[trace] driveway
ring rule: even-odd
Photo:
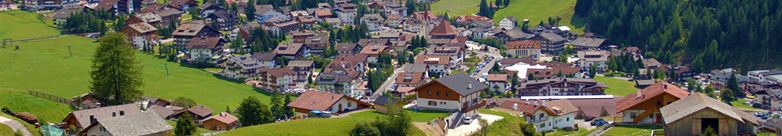
[[[3,116],[0,116],[0,123],[4,124],[12,128],[13,131],[15,132],[20,129],[21,129],[22,133],[26,136],[32,136],[32,134],[19,122],[15,120],[7,118]]]
[[[576,123],[580,130],[581,129],[591,130],[595,128],[596,128],[596,126],[592,126],[589,124],[591,123],[584,120],[582,120],[578,119],[580,120],[575,120],[575,125]]]
[[[466,136],[478,131],[480,129],[480,125],[478,120],[476,119],[467,125],[461,125],[456,128],[452,129],[448,129],[446,136]],[[481,114],[479,113],[480,118],[485,119],[490,124],[494,122],[495,121],[502,119],[504,117],[494,115],[486,114]]]

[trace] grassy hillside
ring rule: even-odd
[[[15,132],[8,126],[4,124],[0,124],[0,135],[8,136],[13,135],[14,135]]]
[[[88,92],[89,78],[89,73],[91,65],[91,59],[95,49],[99,45],[94,40],[75,36],[63,36],[65,37],[19,43],[14,44],[21,47],[18,51],[11,48],[0,48],[0,70],[0,87],[18,91],[24,91],[31,89],[62,97],[68,98]],[[218,111],[222,111],[226,106],[237,107],[240,101],[248,96],[255,96],[265,102],[269,101],[268,94],[262,90],[256,89],[247,85],[220,79],[210,73],[194,68],[185,67],[178,64],[166,61],[144,53],[137,53],[136,57],[143,66],[144,95],[159,97],[165,99],[174,99],[180,96],[191,98],[197,102]],[[166,76],[166,63],[168,63],[168,70],[171,76]],[[69,57],[69,44],[73,53],[73,57]]]
[[[332,136],[345,136],[350,135],[350,132],[358,121],[367,121],[350,117],[345,117],[343,118],[328,118],[324,119],[318,118],[314,118],[275,123],[240,128],[222,133],[220,135],[232,136],[233,135],[288,135],[313,136],[313,135]],[[421,136],[425,135],[423,131],[412,126],[410,135],[417,136]]]
[[[25,11],[17,10],[12,10],[10,11],[4,11],[0,12],[0,27],[0,39],[11,38],[14,40],[19,40],[36,38],[52,36],[59,35],[60,31],[56,29],[56,25],[53,25],[53,20],[49,20],[43,19],[40,14]]]
[[[585,24],[585,19],[574,15],[574,8],[577,0],[512,0],[508,6],[496,12],[494,16],[494,21],[498,23],[502,18],[509,16],[513,16],[520,20],[525,19],[530,19],[530,27],[533,27],[542,21],[547,24],[550,16],[553,20],[558,16],[562,19],[560,25],[569,25],[574,31],[581,32],[584,24]]]
[[[474,14],[478,12],[479,8],[480,0],[441,0],[431,4],[431,8],[432,12],[438,15],[448,12],[450,16],[455,17],[461,15],[470,14]]]
[[[446,117],[450,115],[449,112],[445,111],[425,110],[423,110],[419,112],[413,112],[409,110],[405,110],[406,113],[410,116],[412,121],[419,122],[428,122],[436,118],[441,117]],[[382,117],[387,116],[387,115],[380,113],[374,111],[376,110],[369,110],[367,111],[360,112],[358,113],[354,113],[349,115],[350,117],[362,120],[366,120],[370,121],[374,120],[378,116]]]
[[[30,95],[20,92],[10,91],[6,89],[0,89],[0,96],[4,96],[0,101],[0,106],[8,106],[8,108],[15,112],[28,112],[36,116],[39,120],[39,122],[51,122],[58,123],[62,121],[72,109],[71,107],[65,104],[60,103]]]
[[[624,96],[637,92],[637,88],[635,88],[635,84],[632,82],[609,77],[599,76],[597,76],[593,79],[596,81],[601,82],[608,86],[609,87],[605,89],[605,94],[619,96]]]

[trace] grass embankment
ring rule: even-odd
[[[8,126],[4,124],[0,124],[0,135],[6,136],[10,136],[15,134],[15,131],[11,130],[13,129]]]
[[[366,121],[366,120],[349,117],[343,118],[327,118],[323,119],[319,118],[314,118],[298,120],[276,123],[253,126],[240,128],[222,133],[220,135],[232,136],[233,135],[256,135],[260,134],[267,135],[295,135],[310,136],[314,135],[343,136],[350,135],[350,132],[359,121]],[[410,132],[408,135],[419,136],[425,135],[424,132],[411,125]]]
[[[509,5],[496,12],[493,18],[496,24],[505,17],[509,16],[513,16],[520,20],[526,19],[530,19],[529,27],[533,27],[541,22],[548,23],[548,18],[556,19],[556,17],[561,17],[560,25],[566,25],[571,27],[572,31],[581,32],[586,20],[585,18],[576,16],[574,14],[574,8],[577,0],[512,0]]]
[[[41,135],[39,129],[34,126],[34,124],[30,124],[22,120],[17,118],[4,113],[0,113],[0,116],[3,116],[7,118],[15,120],[21,123],[29,132],[35,136],[39,136]]]
[[[622,125],[618,125],[614,127],[603,133],[603,135],[624,136],[648,135],[651,134],[652,129],[653,130],[662,129],[662,126],[656,125],[626,125],[628,126]]]
[[[0,48],[0,70],[0,87],[22,92],[31,89],[61,97],[68,98],[88,92],[90,77],[89,73],[92,64],[91,60],[98,43],[92,39],[74,36],[66,36],[56,38],[18,43],[13,44],[21,47],[18,51],[11,48]],[[263,102],[268,102],[270,98],[267,92],[244,84],[223,79],[200,69],[182,66],[176,63],[167,61],[144,53],[137,53],[136,58],[143,66],[142,75],[144,83],[142,89],[145,96],[152,96],[172,100],[180,96],[194,99],[198,103],[219,111],[228,105],[235,109],[241,100],[249,96],[256,96]],[[69,54],[68,45],[73,54],[72,58]],[[166,72],[171,74],[166,76]]]
[[[0,12],[0,32],[0,40],[7,38],[12,38],[12,40],[20,40],[37,38],[60,35],[60,31],[56,29],[53,20],[44,19],[44,18],[41,14],[19,10],[12,10],[8,11],[4,11]]]
[[[36,116],[39,120],[39,122],[45,123],[49,122],[56,123],[60,123],[73,109],[68,105],[52,101],[34,96],[26,94],[22,92],[11,91],[6,89],[0,89],[0,96],[4,96],[0,101],[0,106],[8,106],[10,110],[18,113],[21,112],[27,112],[32,114]]]
[[[596,81],[601,82],[608,86],[609,87],[605,89],[605,94],[619,96],[624,96],[637,92],[637,88],[635,88],[635,84],[632,82],[624,80],[608,77],[601,76],[597,76],[593,79]]]
[[[422,110],[419,112],[414,112],[409,110],[405,110],[406,113],[411,117],[411,121],[420,122],[428,122],[436,118],[441,117],[446,117],[450,115],[449,112],[445,111],[427,110]],[[383,117],[387,116],[387,115],[380,113],[374,111],[376,110],[367,110],[369,111],[365,111],[357,113],[350,114],[349,117],[361,120],[373,121],[376,117]]]
[[[461,15],[468,15],[475,14],[478,12],[479,8],[480,0],[441,0],[431,4],[431,8],[432,12],[438,15],[440,15],[446,12],[452,17],[455,17]]]

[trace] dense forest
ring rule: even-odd
[[[674,63],[691,66],[695,71],[705,71],[714,69],[731,67],[737,68],[744,73],[750,70],[780,68],[782,64],[782,55],[776,53],[782,51],[782,44],[779,44],[782,39],[782,8],[779,0],[578,0],[575,9],[577,15],[587,18],[586,30],[603,36],[613,43],[624,47],[635,46],[645,50],[645,56],[655,58],[665,63]]]

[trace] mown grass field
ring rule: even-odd
[[[574,8],[577,0],[512,0],[508,7],[503,8],[495,13],[494,18],[495,23],[497,23],[504,18],[508,16],[513,16],[520,20],[526,19],[530,19],[529,27],[533,27],[537,25],[542,21],[547,24],[550,16],[553,20],[557,17],[561,17],[560,25],[566,25],[571,27],[572,31],[581,32],[586,20],[582,17],[574,16]]]
[[[37,128],[32,124],[30,124],[20,119],[4,113],[0,113],[0,117],[1,116],[18,121],[19,122],[32,134],[35,136],[40,136],[40,130]],[[5,136],[4,134],[3,136]]]
[[[609,87],[605,89],[605,94],[619,96],[624,96],[637,92],[637,88],[635,88],[635,84],[632,82],[624,80],[608,77],[601,76],[597,76],[593,79],[596,81],[601,82],[608,86]]]
[[[602,134],[603,135],[624,136],[650,135],[648,134],[650,134],[652,130],[662,129],[662,126],[656,125],[641,125],[625,126],[619,125],[610,129]]]
[[[346,117],[344,118],[327,118],[323,119],[319,118],[314,118],[267,124],[240,128],[222,133],[218,134],[221,135],[230,136],[237,135],[290,135],[313,136],[317,135],[322,136],[345,136],[350,135],[350,132],[359,121],[367,121],[350,117]],[[411,127],[410,133],[407,135],[418,136],[424,136],[426,133],[415,127]]]
[[[12,91],[5,89],[0,89],[0,96],[4,96],[0,101],[0,106],[8,106],[9,109],[17,113],[22,112],[28,112],[36,116],[39,120],[39,122],[45,123],[50,122],[55,123],[59,123],[74,109],[71,106],[30,95],[22,92],[18,92]]]
[[[450,114],[446,111],[423,110],[419,112],[414,112],[409,110],[405,110],[406,113],[410,116],[412,121],[419,122],[428,122],[436,118],[441,117],[446,117]],[[383,117],[387,116],[387,115],[380,113],[379,113],[374,110],[367,110],[369,111],[358,112],[360,113],[355,113],[348,115],[352,118],[358,119],[361,120],[373,121],[376,117]]]
[[[461,15],[469,15],[477,13],[479,9],[480,0],[441,0],[431,4],[431,8],[432,12],[438,15],[440,15],[446,12],[452,17],[455,17]]]
[[[56,29],[53,20],[43,19],[42,15],[35,13],[25,11],[17,10],[12,10],[8,11],[4,11],[0,12],[0,32],[0,39],[11,38],[14,40],[20,40],[29,39],[59,35],[60,31]]]
[[[92,64],[91,59],[95,49],[98,45],[97,41],[77,36],[65,36],[56,38],[18,43],[14,43],[21,48],[17,50],[8,47],[0,49],[0,87],[16,91],[24,92],[29,89],[47,93],[57,96],[68,98],[88,92],[90,78],[89,73]],[[144,83],[142,88],[145,96],[152,96],[172,100],[181,96],[194,99],[198,104],[202,104],[217,111],[222,111],[228,105],[234,110],[241,100],[249,96],[256,96],[263,102],[269,102],[269,93],[244,84],[225,80],[199,69],[181,66],[177,63],[169,62],[144,53],[137,53],[136,58],[143,66],[142,75]],[[70,44],[73,57],[69,56],[69,46]],[[166,77],[166,63],[170,74]]]
[[[9,136],[14,135],[15,132],[8,126],[4,124],[0,124],[0,135]]]

